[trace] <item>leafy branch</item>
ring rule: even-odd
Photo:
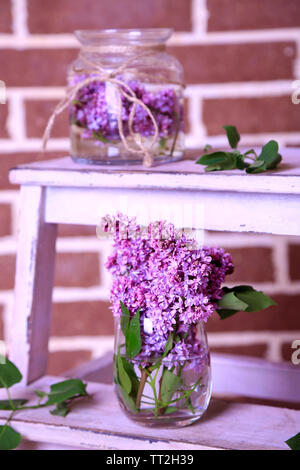
[[[222,320],[223,319],[227,318],[241,311],[249,312],[250,313],[260,311],[276,304],[271,298],[262,292],[256,290],[251,286],[245,285],[242,285],[231,288],[223,287],[223,296],[217,303],[218,306],[216,310]]]
[[[247,173],[252,174],[264,172],[276,168],[282,159],[281,155],[279,153],[279,148],[278,144],[275,140],[271,140],[263,146],[259,156],[253,148],[243,153],[236,149],[240,140],[240,136],[235,126],[229,125],[224,126],[229,144],[233,151],[218,151],[210,153],[205,153],[196,163],[206,165],[205,172],[239,169],[240,170],[246,170]],[[205,150],[208,150],[209,145]]]
[[[0,450],[11,450],[17,448],[23,437],[12,428],[9,424],[16,412],[21,410],[32,409],[36,409],[55,405],[54,409],[50,410],[51,414],[65,417],[69,412],[74,401],[80,397],[87,396],[86,386],[80,379],[73,379],[67,380],[51,385],[48,393],[39,390],[35,390],[35,394],[39,398],[37,405],[25,406],[28,401],[27,399],[12,399],[10,393],[10,388],[22,380],[22,375],[16,366],[5,357],[0,355],[0,388],[5,388],[8,396],[8,400],[0,400],[0,410],[12,410],[5,424],[0,426]]]

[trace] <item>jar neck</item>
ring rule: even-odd
[[[88,54],[103,54],[107,55],[114,54],[135,54],[137,55],[142,54],[145,52],[149,53],[164,52],[166,51],[166,44],[144,44],[136,45],[130,44],[126,45],[106,44],[104,45],[95,46],[93,45],[85,45],[81,47],[80,51],[80,55],[84,56]]]

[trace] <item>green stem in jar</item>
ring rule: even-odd
[[[144,388],[147,380],[148,374],[148,373],[146,368],[145,368],[141,370],[141,378],[139,384],[136,400],[136,406],[139,411],[141,404],[141,400],[143,393]]]

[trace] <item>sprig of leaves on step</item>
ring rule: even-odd
[[[282,159],[281,155],[279,153],[279,148],[278,144],[275,140],[271,140],[263,146],[259,156],[253,148],[243,153],[236,149],[240,140],[240,136],[235,126],[227,125],[223,127],[226,132],[229,144],[233,151],[218,151],[210,153],[206,153],[195,163],[205,165],[205,171],[208,172],[213,171],[232,170],[236,169],[243,170],[250,174],[261,173],[276,168]],[[207,145],[206,150],[211,147]]]
[[[37,405],[25,406],[28,401],[27,399],[13,399],[11,398],[9,389],[14,385],[21,382],[22,376],[17,367],[5,357],[0,355],[0,388],[5,388],[7,392],[8,400],[0,400],[0,410],[10,410],[11,412],[5,424],[0,426],[0,450],[8,450],[15,449],[21,442],[22,436],[9,425],[10,422],[17,411],[29,409],[36,409],[55,405],[55,408],[50,410],[51,414],[65,417],[69,412],[71,407],[75,400],[88,395],[86,391],[86,385],[80,379],[73,379],[67,380],[51,385],[49,393],[35,389],[35,393],[38,398]]]
[[[234,286],[233,288],[223,287],[223,296],[217,303],[218,306],[216,310],[222,320],[223,319],[227,318],[238,312],[243,311],[251,313],[263,310],[277,303],[263,292],[255,290],[252,286],[246,285],[241,285],[239,286]]]

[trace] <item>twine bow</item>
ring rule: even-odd
[[[132,88],[122,80],[115,77],[123,73],[128,67],[130,63],[143,56],[152,52],[144,52],[133,57],[124,64],[113,71],[109,72],[100,64],[96,64],[88,60],[84,56],[80,59],[93,69],[93,75],[83,80],[78,84],[73,86],[67,91],[66,95],[57,105],[47,124],[43,138],[43,150],[45,150],[56,116],[66,109],[76,97],[79,90],[91,83],[96,82],[111,83],[114,87],[117,93],[117,97],[118,107],[117,111],[118,129],[122,142],[128,152],[143,155],[143,164],[148,167],[152,166],[153,158],[151,150],[157,141],[159,136],[159,131],[157,123],[149,107],[138,98]],[[154,126],[154,134],[151,143],[146,146],[142,140],[140,134],[134,132],[133,127],[134,118],[137,106],[141,106],[148,114]],[[138,148],[131,147],[124,133],[122,118],[122,96],[133,104],[129,115],[128,126],[130,135]]]

